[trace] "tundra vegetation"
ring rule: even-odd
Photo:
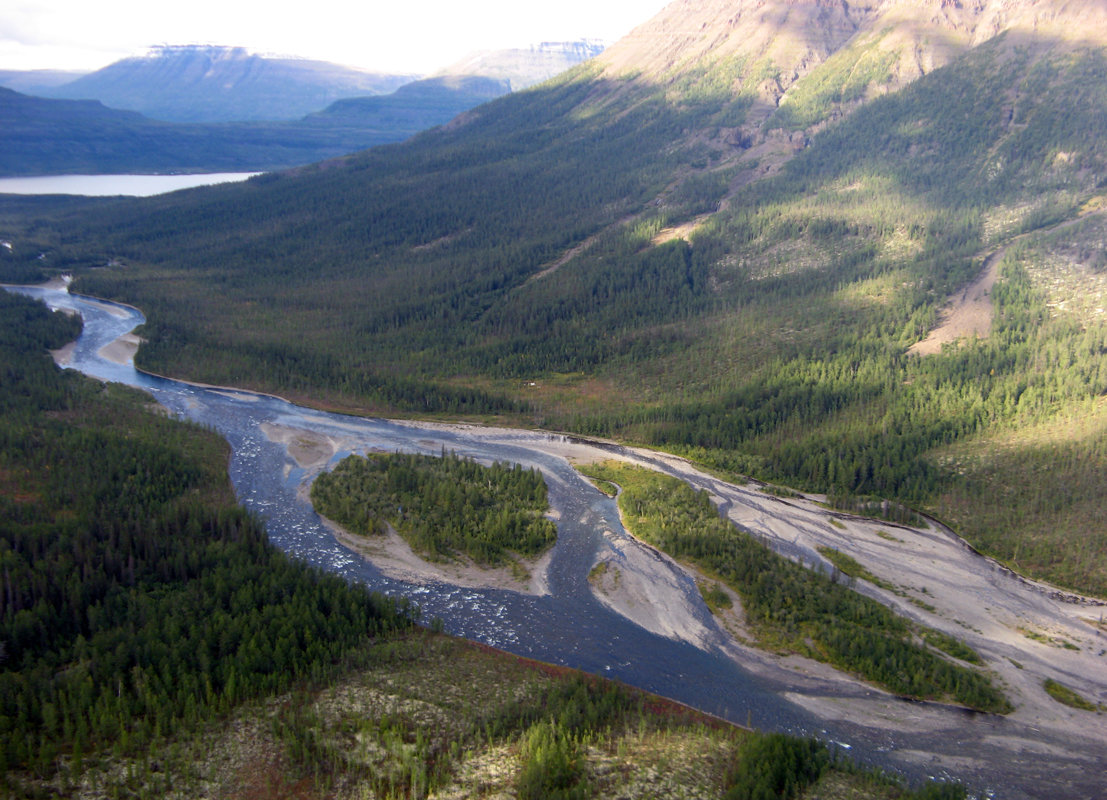
[[[259,523],[234,505],[226,470],[226,443],[208,431],[152,413],[147,395],[58,370],[45,352],[74,337],[80,322],[22,297],[0,293],[0,757],[0,792],[4,797],[129,798],[280,796],[311,798],[466,796],[499,791],[522,797],[672,796],[679,791],[738,798],[796,796],[805,791],[832,798],[965,797],[961,787],[934,784],[915,791],[837,760],[819,743],[742,731],[667,701],[580,673],[527,661],[416,628],[417,609],[291,560],[269,544]]]
[[[980,656],[958,640],[901,618],[884,605],[849,589],[835,578],[807,568],[782,557],[720,515],[705,491],[697,492],[681,480],[615,461],[581,467],[583,474],[621,486],[617,502],[633,535],[719,580],[739,594],[748,621],[761,646],[812,657],[858,675],[894,693],[914,698],[950,701],[983,711],[1008,713],[1014,708],[985,673],[944,656],[980,664]]]

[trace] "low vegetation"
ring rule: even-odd
[[[937,796],[958,800],[966,797],[962,787],[927,785],[913,791],[881,774],[856,769],[815,741],[742,731],[657,697],[576,672],[524,660],[447,637],[419,632],[370,643],[346,656],[341,670],[322,682],[303,681],[285,694],[238,704],[225,715],[129,755],[94,754],[86,758],[79,780],[57,776],[34,785],[58,796],[118,795],[139,798],[227,798],[255,796],[358,800],[366,798],[494,796],[584,798],[723,797],[745,800],[813,795],[831,800],[912,800]]]
[[[699,581],[698,586],[701,596],[708,607],[715,613],[720,613],[733,607],[733,602],[731,598],[721,586],[716,582],[711,582]]]
[[[312,486],[311,499],[320,513],[362,535],[370,536],[384,532],[384,525],[391,525],[417,550],[435,558],[450,558],[461,554],[481,564],[501,564],[513,553],[534,557],[556,541],[556,525],[543,515],[548,509],[547,488],[539,470],[498,463],[487,467],[445,451],[440,457],[411,454],[371,454],[367,456],[348,456],[331,471],[318,476]]]
[[[613,461],[579,468],[589,476],[621,485],[619,504],[631,532],[648,543],[722,581],[740,595],[746,616],[761,645],[808,655],[861,676],[897,694],[918,698],[947,700],[982,710],[1003,713],[1013,710],[1011,704],[984,673],[950,661],[915,640],[919,637],[962,659],[971,651],[963,645],[957,647],[948,637],[905,620],[877,602],[855,592],[826,576],[783,558],[721,516],[705,492],[697,492],[681,480]]]
[[[835,549],[827,547],[819,547],[818,552],[829,561],[842,574],[852,578],[859,578],[867,581],[878,587],[894,591],[895,587],[886,581],[877,577],[853,558],[847,554]]]
[[[1045,679],[1044,688],[1047,694],[1060,703],[1079,710],[1092,711],[1106,711],[1107,707],[1093,703],[1075,691],[1052,679]]]

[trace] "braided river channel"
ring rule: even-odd
[[[7,287],[84,317],[84,332],[63,358],[64,365],[101,380],[127,384],[149,392],[171,415],[216,429],[232,446],[230,473],[240,503],[264,520],[272,542],[293,556],[387,594],[407,596],[421,607],[424,622],[439,617],[446,631],[520,655],[584,670],[651,691],[742,725],[820,738],[857,761],[895,772],[914,782],[930,777],[962,780],[978,797],[1099,797],[1107,750],[1073,743],[1014,719],[893,698],[824,667],[784,668],[782,660],[735,642],[705,607],[692,574],[624,532],[614,500],[602,495],[574,470],[569,459],[619,458],[673,474],[709,491],[724,513],[736,503],[765,525],[801,524],[786,517],[802,513],[781,500],[726,484],[664,454],[533,431],[362,418],[311,410],[271,396],[233,389],[200,386],[136,372],[129,357],[105,358],[111,345],[145,320],[134,308],[72,295],[62,287]],[[316,473],[351,453],[395,451],[437,454],[445,450],[486,462],[512,462],[542,470],[559,533],[537,591],[466,587],[438,580],[407,581],[392,577],[341,543],[311,507],[304,489]],[[599,558],[620,566],[636,591],[637,610],[613,608],[591,585],[588,574]],[[290,436],[273,436],[273,431],[298,431],[333,444],[320,463],[307,466],[290,454]],[[770,541],[777,551],[815,563],[817,556],[798,536]]]

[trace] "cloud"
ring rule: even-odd
[[[83,67],[93,69],[156,44],[206,43],[243,46],[256,51],[296,55],[377,69],[430,72],[476,50],[518,47],[542,41],[590,38],[614,39],[664,6],[664,0],[565,0],[555,5],[502,0],[475,0],[465,3],[442,0],[411,0],[405,3],[350,3],[346,0],[318,0],[290,7],[257,0],[190,0],[186,2],[154,3],[144,0],[8,0],[0,5],[0,68]]]

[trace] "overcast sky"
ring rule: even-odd
[[[591,38],[614,41],[667,5],[667,0],[562,0],[535,4],[521,0],[389,0],[310,0],[290,7],[278,1],[242,0],[0,0],[0,69],[95,69],[158,44],[210,44],[244,46],[254,51],[315,58],[353,66],[393,72],[432,72],[475,50],[519,47],[543,41],[563,41]]]

